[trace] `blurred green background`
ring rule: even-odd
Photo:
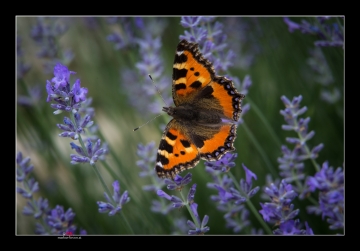
[[[344,50],[340,47],[325,47],[321,50],[327,62],[328,72],[334,81],[327,85],[321,84],[322,75],[314,71],[309,62],[317,37],[296,31],[291,34],[282,17],[238,17],[247,29],[239,30],[226,29],[229,40],[238,45],[239,56],[252,54],[254,62],[246,67],[235,65],[229,71],[242,81],[247,74],[252,78],[252,85],[242,104],[250,103],[251,109],[243,118],[247,127],[239,125],[235,147],[238,154],[237,165],[231,172],[239,179],[244,178],[243,163],[258,176],[253,186],[264,187],[266,174],[270,174],[269,165],[278,173],[277,159],[281,156],[281,145],[292,146],[285,141],[285,137],[296,137],[295,133],[282,130],[281,125],[286,123],[279,111],[285,108],[280,98],[283,94],[290,99],[302,95],[301,106],[307,106],[308,110],[301,118],[310,117],[309,130],[317,133],[308,143],[311,148],[323,142],[324,147],[316,161],[320,164],[327,160],[335,168],[344,165]],[[145,115],[129,104],[129,95],[123,85],[146,86],[151,89],[156,89],[149,79],[145,77],[143,82],[123,83],[121,69],[128,68],[136,71],[135,63],[140,60],[136,47],[117,51],[106,37],[119,27],[107,23],[104,17],[95,17],[90,25],[88,17],[59,17],[56,22],[64,23],[69,28],[57,41],[60,48],[73,50],[74,58],[66,67],[78,74],[71,76],[71,84],[79,77],[82,87],[88,88],[88,97],[92,97],[95,114],[94,120],[109,146],[111,154],[107,155],[106,161],[120,178],[121,192],[128,190],[131,201],[123,207],[123,212],[136,234],[171,234],[173,230],[173,219],[183,216],[190,218],[185,208],[171,211],[168,215],[154,214],[150,209],[152,200],[157,198],[156,194],[141,190],[142,186],[151,184],[150,178],[139,178],[140,167],[136,167],[138,143],[147,144],[152,141],[158,146],[162,132],[159,125],[169,122],[171,117],[164,115],[133,133],[133,129],[156,115]],[[16,150],[31,158],[31,162],[35,167],[33,173],[41,188],[37,195],[49,199],[49,206],[63,205],[65,209],[72,208],[76,215],[74,223],[78,228],[82,228],[92,235],[108,235],[127,234],[122,218],[98,213],[97,201],[105,201],[100,183],[90,165],[70,165],[70,154],[74,152],[70,148],[71,139],[57,137],[61,130],[56,127],[67,114],[53,115],[53,110],[46,101],[45,81],[53,78],[53,72],[46,73],[43,66],[47,59],[37,57],[39,47],[30,36],[31,30],[37,21],[37,17],[16,17],[16,34],[22,39],[23,60],[32,67],[21,80],[16,82],[16,97],[29,96],[28,90],[37,86],[41,89],[40,99],[35,99],[31,105],[16,104]],[[202,160],[192,171],[193,176],[192,183],[198,183],[195,198],[200,216],[209,215],[210,234],[232,234],[232,230],[225,227],[225,220],[209,197],[217,192],[206,187],[206,183],[212,182],[210,175],[204,171],[204,165]],[[145,23],[157,18],[166,25],[161,37],[162,47],[160,56],[164,61],[164,72],[170,79],[175,49],[185,29],[180,24],[180,17],[143,17]],[[307,215],[305,208],[309,201],[295,201],[295,207],[300,208],[299,218],[302,222],[308,221],[315,234],[332,234],[337,232],[328,229],[328,224],[321,220],[321,216]],[[34,234],[35,220],[21,214],[26,202],[21,196],[16,195],[16,234]],[[341,93],[339,101],[329,103],[320,98],[323,89],[331,90],[338,89]],[[107,170],[99,163],[100,171],[111,191],[113,179]],[[313,175],[315,171],[309,159],[304,170],[309,175]],[[259,211],[262,200],[259,192],[252,200]],[[313,22],[314,17],[290,17],[298,23],[303,19]],[[250,215],[253,228],[261,228],[260,224]],[[217,17],[218,21],[226,23],[228,17]],[[165,91],[171,95],[171,81]],[[257,147],[266,154],[265,159]],[[243,39],[237,41],[237,33]],[[120,160],[116,162],[112,154]],[[155,91],[154,98],[159,98]]]

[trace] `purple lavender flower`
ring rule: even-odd
[[[136,161],[136,165],[141,168],[142,171],[139,174],[140,177],[150,177],[152,181],[153,184],[143,186],[143,190],[148,191],[156,192],[164,186],[165,184],[164,180],[157,177],[157,176],[154,169],[156,157],[156,154],[157,148],[155,148],[155,141],[154,143],[153,141],[146,145],[138,144],[137,154],[140,159]],[[164,206],[161,202],[161,207],[165,207]],[[157,202],[156,205],[158,205]]]
[[[82,19],[83,23],[87,26],[86,27],[92,30],[94,30],[98,28],[99,28],[100,24],[99,18],[98,17],[84,16],[86,17],[82,17]]]
[[[226,190],[222,187],[218,185],[213,186],[218,189],[218,195],[211,195],[211,200],[217,203],[217,209],[220,211],[225,213],[224,218],[226,222],[226,227],[232,228],[234,233],[240,232],[243,228],[249,225],[249,220],[245,217],[248,216],[247,210],[242,203],[246,201],[246,198],[243,197],[239,198],[235,202],[235,197],[232,192],[228,189]],[[226,175],[224,175],[223,178],[227,179]]]
[[[320,95],[321,99],[330,104],[334,104],[338,102],[341,98],[341,91],[337,87],[333,85],[334,81],[334,77],[332,73],[328,63],[323,53],[321,48],[317,47],[310,50],[310,56],[307,61],[307,62],[313,71],[311,78],[316,82],[320,84],[322,89]]]
[[[227,172],[233,167],[236,165],[234,161],[237,157],[237,153],[233,153],[227,152],[220,160],[211,162],[207,161],[205,163],[205,167],[214,169],[215,170],[221,170],[221,172]]]
[[[64,124],[57,124],[58,128],[65,131],[58,135],[61,137],[70,137],[75,140],[78,139],[78,134],[83,133],[85,132],[85,128],[88,128],[93,125],[93,121],[90,121],[91,117],[90,115],[86,115],[82,120],[79,113],[75,113],[74,115],[75,121],[75,123],[72,122],[70,118],[66,117],[64,117]]]
[[[213,178],[214,183],[209,183],[206,185],[210,188],[214,188],[218,190],[218,195],[211,195],[211,200],[217,203],[217,209],[225,213],[224,217],[226,221],[226,225],[228,228],[232,228],[235,233],[239,232],[250,224],[250,222],[248,219],[249,213],[243,204],[250,201],[248,200],[255,195],[259,191],[259,187],[252,188],[252,179],[257,179],[257,176],[252,172],[243,164],[243,168],[245,171],[246,180],[242,179],[240,181],[240,190],[236,189],[232,180],[227,175],[219,176],[223,173],[219,169],[207,166],[206,171],[210,173]],[[231,159],[232,162],[238,156],[235,153]],[[220,167],[222,163],[218,163]],[[226,166],[228,163],[225,163]]]
[[[174,225],[172,233],[172,235],[182,235],[187,232],[188,232],[188,228],[187,221],[185,217],[174,218]]]
[[[70,81],[70,74],[77,74],[75,73],[77,72],[69,71],[67,67],[59,63],[54,67],[54,76],[51,81],[51,82],[55,84],[55,86],[54,84],[55,89],[59,89],[61,87],[66,87]]]
[[[166,199],[172,202],[174,204],[172,204],[174,208],[180,208],[184,206],[185,205],[184,203],[179,197],[172,195],[171,196],[162,190],[158,190],[157,193],[158,196]]]
[[[86,100],[87,88],[80,88],[80,80],[76,81],[70,90],[70,75],[76,73],[72,71],[69,71],[67,67],[59,63],[54,67],[54,77],[51,81],[47,81],[46,89],[48,93],[47,102],[54,101],[58,104],[51,104],[52,109],[53,108],[58,110],[53,113],[57,114],[62,112],[60,111],[66,111],[71,112],[69,111],[77,112],[81,106],[81,102]],[[56,85],[52,85],[51,82],[53,83]]]
[[[86,94],[88,93],[88,89],[86,88],[81,88],[80,84],[80,80],[78,79],[77,79],[74,84],[73,88],[74,98],[76,103],[78,103],[85,100],[86,98]]]
[[[321,214],[323,219],[327,218],[326,219],[330,226],[329,228],[333,230],[338,229],[343,229],[344,227],[344,174],[343,170],[339,166],[335,171],[333,167],[329,167],[328,162],[324,162],[320,171],[316,173],[313,177],[311,176],[308,177],[306,183],[309,190],[311,192],[319,191],[319,206],[307,206],[307,212],[310,213]]]
[[[25,198],[30,199],[32,198],[34,193],[36,193],[39,189],[38,181],[37,183],[34,178],[29,178],[31,179],[23,180],[24,188],[21,187],[17,187],[17,192],[23,196]]]
[[[16,44],[17,52],[17,78],[21,80],[30,69],[31,68],[30,65],[25,63],[24,60],[24,55],[22,47],[22,38],[19,36],[17,36]]]
[[[151,176],[149,177],[155,176],[155,172],[153,167],[155,164],[156,157],[156,153],[157,149],[155,147],[155,142],[153,141],[146,145],[140,144],[138,144],[137,149],[137,155],[140,159],[136,161],[136,165],[141,168],[142,171],[139,174],[140,177],[144,177]]]
[[[181,18],[181,22],[180,23],[184,28],[188,28],[197,26],[202,18],[201,16],[185,16]]]
[[[290,33],[296,30],[300,30],[302,33],[316,35],[320,40],[315,41],[315,46],[323,47],[327,46],[336,47],[344,47],[344,28],[336,21],[329,23],[335,19],[339,19],[341,17],[336,17],[332,18],[328,17],[317,17],[317,25],[312,24],[305,20],[301,20],[301,24],[296,23],[292,21],[287,17],[285,16],[284,21],[288,26]]]
[[[313,233],[312,229],[308,226],[307,222],[305,223],[306,227],[306,230],[301,230],[301,225],[299,220],[293,220],[299,214],[299,209],[294,210],[294,205],[291,203],[297,195],[293,189],[291,185],[286,183],[283,179],[278,187],[273,184],[265,188],[265,192],[270,198],[271,202],[261,203],[260,204],[263,209],[259,211],[262,215],[265,221],[274,224],[280,227],[272,232],[275,234],[282,235],[291,235],[295,234],[308,235],[312,235]]]
[[[94,165],[96,161],[104,155],[108,153],[107,149],[103,147],[102,149],[101,146],[101,141],[99,138],[94,145],[90,139],[88,139],[87,142],[86,149],[87,153],[85,153],[83,149],[79,146],[72,142],[70,144],[72,149],[76,149],[75,150],[79,155],[71,154],[70,156],[72,160],[70,163],[72,164],[85,163],[90,163],[90,165]]]
[[[262,210],[258,211],[263,215],[264,220],[279,226],[279,228],[273,231],[274,234],[287,235],[299,234],[303,234],[312,235],[313,233],[311,228],[306,223],[306,230],[301,230],[300,220],[293,220],[297,215],[299,213],[299,209],[294,210],[294,205],[290,204],[297,195],[293,189],[291,185],[286,183],[285,180],[282,180],[278,188],[273,184],[270,185],[270,188],[266,188],[265,193],[270,196],[271,202],[262,204],[260,203]]]
[[[187,173],[184,177],[181,177],[181,176],[177,174],[174,179],[175,180],[170,179],[166,179],[164,180],[166,185],[169,190],[175,190],[181,191],[184,186],[191,182],[192,176],[192,174],[191,173]]]
[[[31,201],[28,200],[26,205],[23,210],[23,214],[29,216],[34,216],[35,219],[39,219],[40,218],[49,211],[48,204],[48,200],[41,197],[37,200]]]
[[[276,178],[274,181],[272,177],[270,174],[267,174],[266,177],[266,181],[262,189],[262,194],[260,196],[263,201],[268,201],[266,200],[270,201],[269,196],[266,194],[265,189],[266,191],[267,187],[270,187],[272,183],[273,184],[277,187],[280,185],[280,179]]]
[[[256,56],[262,52],[262,48],[259,42],[259,37],[263,37],[263,32],[259,23],[260,18],[256,17],[227,17],[223,19],[224,29],[224,33],[228,35],[226,42],[228,48],[232,50],[236,56],[232,60],[235,67],[242,69],[247,70],[254,64],[256,60]],[[241,92],[242,93],[246,95],[245,93]]]
[[[243,164],[242,165],[245,172],[246,179],[241,179],[240,182],[240,191],[236,189],[231,187],[230,191],[233,196],[233,200],[235,201],[235,204],[241,204],[245,202],[255,195],[259,190],[259,186],[252,188],[252,179],[257,179],[257,175],[252,172]]]
[[[152,113],[159,113],[164,105],[162,100],[158,98],[156,91],[160,92],[167,104],[171,102],[170,95],[164,90],[168,90],[168,84],[170,82],[170,77],[164,74],[164,60],[160,57],[162,45],[160,37],[153,38],[149,35],[144,38],[140,38],[136,40],[139,47],[139,52],[142,60],[136,63],[136,67],[138,71],[137,75],[142,77],[137,81],[146,83],[150,80],[148,76],[150,74],[157,88],[149,88],[146,84],[140,88],[133,85],[125,85],[125,88],[130,92],[132,97],[134,97],[130,102],[142,112],[144,112],[144,107],[148,107],[148,111]],[[128,83],[125,80],[124,78],[124,83]]]
[[[76,229],[76,227],[72,224],[75,216],[75,212],[74,214],[71,208],[70,208],[65,212],[63,207],[58,205],[55,208],[50,211],[49,212],[46,218],[46,221],[48,225],[52,227],[52,234],[58,234],[62,235],[65,232],[70,232],[74,233]]]
[[[320,144],[314,147],[311,151],[307,145],[307,141],[312,138],[316,133],[313,131],[308,132],[308,124],[310,121],[309,117],[304,119],[298,117],[307,111],[307,107],[300,108],[300,103],[302,99],[302,95],[295,97],[291,101],[283,95],[281,99],[284,103],[286,108],[279,113],[284,116],[284,118],[287,124],[282,126],[282,130],[293,130],[298,134],[298,138],[290,137],[286,138],[287,142],[295,145],[294,150],[291,151],[287,146],[282,146],[283,157],[279,158],[278,159],[281,177],[285,178],[287,182],[291,182],[294,180],[303,180],[305,176],[304,176],[303,172],[304,164],[304,160],[309,159],[316,159],[319,153],[324,145]]]
[[[270,187],[265,189],[265,193],[270,197],[271,201],[272,202],[260,203],[262,208],[259,212],[262,214],[265,221],[270,223],[279,225],[281,223],[293,219],[299,213],[299,209],[294,210],[294,204],[290,204],[297,195],[297,194],[293,189],[292,185],[285,182],[285,180],[282,180],[278,188],[273,184],[270,185]]]
[[[17,155],[16,160],[18,167],[16,171],[17,171],[17,181],[23,183],[23,187],[17,187],[17,192],[23,196],[24,198],[29,199],[33,198],[33,194],[39,190],[39,187],[38,182],[36,182],[34,178],[30,178],[28,177],[29,175],[32,171],[34,167],[30,163],[30,158],[28,157],[24,159],[21,152],[20,151]]]
[[[29,87],[28,90],[28,95],[19,95],[17,98],[18,105],[19,104],[24,106],[28,106],[30,107],[35,105],[43,98],[42,95],[42,88],[44,88],[40,85],[34,85],[36,86]]]
[[[67,67],[59,63],[54,68],[54,76],[51,81],[51,82],[47,80],[46,89],[48,93],[47,102],[53,101],[57,102],[50,105],[52,108],[57,109],[53,114],[58,114],[64,111],[69,112],[70,118],[64,116],[64,124],[57,124],[57,127],[64,131],[58,135],[61,137],[69,137],[75,140],[83,140],[87,139],[86,150],[72,142],[70,144],[72,148],[80,155],[71,154],[71,164],[82,163],[89,163],[93,166],[98,159],[104,160],[105,156],[108,152],[108,147],[105,142],[102,147],[100,145],[102,141],[90,133],[95,133],[96,128],[91,128],[93,125],[92,117],[94,116],[94,112],[93,108],[87,106],[92,102],[86,98],[88,92],[87,88],[80,87],[80,81],[78,78],[70,89],[70,75],[76,73],[72,71],[69,71]],[[87,134],[84,138],[80,135],[85,133],[85,128],[89,129]],[[93,147],[93,141],[97,141]],[[80,115],[84,113],[84,117]]]
[[[207,225],[209,218],[209,216],[205,215],[200,225],[200,218],[198,214],[197,209],[198,205],[196,203],[192,203],[190,206],[191,209],[194,215],[197,220],[197,224],[196,224],[192,221],[188,220],[187,223],[190,228],[191,228],[188,232],[189,235],[202,235],[210,230],[210,229]]]
[[[173,208],[182,208],[184,205],[188,209],[193,219],[193,221],[188,220],[187,223],[192,229],[188,231],[189,235],[199,234],[203,234],[208,231],[209,231],[209,227],[206,226],[209,218],[207,215],[205,215],[202,222],[200,222],[200,218],[197,211],[197,205],[194,201],[196,189],[197,184],[193,184],[189,190],[188,194],[186,197],[182,194],[182,190],[184,186],[191,182],[191,177],[192,179],[191,173],[189,173],[183,177],[177,174],[173,181],[169,179],[165,179],[166,183],[169,190],[176,190],[181,194],[181,198],[174,195],[170,195],[160,189],[156,192],[158,196],[166,199],[172,202]]]
[[[138,109],[142,113],[147,116],[151,113],[159,113],[163,106],[163,100],[160,100],[156,94],[156,90],[164,96],[165,103],[171,103],[170,95],[162,91],[167,90],[170,77],[163,73],[163,68],[164,64],[161,56],[161,42],[160,38],[166,26],[165,19],[153,18],[126,18],[112,17],[107,20],[113,25],[119,25],[123,32],[119,33],[114,33],[108,36],[108,40],[115,43],[115,49],[128,49],[131,45],[136,51],[139,55],[140,59],[136,64],[137,72],[124,67],[121,71],[122,83],[122,88],[125,88],[131,99],[129,100],[130,104]],[[143,83],[149,83],[149,73],[157,87],[149,88],[147,84],[141,87],[130,84],[134,82]]]
[[[104,198],[105,196],[107,202],[99,201],[97,202],[99,209],[97,210],[101,213],[108,213],[109,216],[112,216],[120,212],[123,207],[123,205],[130,201],[130,197],[128,196],[128,192],[126,191],[125,190],[123,194],[120,193],[120,184],[117,180],[113,182],[113,195],[111,199],[108,194],[104,191]]]
[[[31,36],[34,40],[39,46],[42,50],[38,53],[39,57],[43,57],[54,58],[58,55],[58,48],[56,42],[58,37],[65,33],[67,29],[66,26],[56,22],[57,18],[49,17],[37,17],[37,25],[33,26],[31,32]]]
[[[164,98],[166,104],[172,102],[169,93],[164,91],[168,89],[168,85],[171,81],[170,76],[164,73],[164,60],[161,56],[161,52],[162,44],[160,39],[165,27],[164,19],[150,18],[143,19],[137,18],[132,20],[136,27],[133,27],[130,34],[134,34],[132,38],[131,44],[138,47],[136,51],[139,55],[140,60],[136,64],[137,72],[134,71],[127,68],[121,70],[122,84],[131,99],[129,100],[131,105],[137,108],[142,113],[147,116],[151,113],[159,113],[164,105],[163,102],[155,92],[160,92]],[[156,86],[153,88],[149,88],[148,84],[150,83],[149,74],[150,74]],[[132,84],[134,81],[140,83],[144,83],[144,85],[140,87]],[[119,48],[124,48],[126,42],[120,41],[121,45]],[[123,40],[119,36],[118,39]],[[150,33],[147,31],[153,31]]]
[[[155,142],[151,142],[146,145],[138,144],[137,154],[140,159],[136,161],[136,165],[141,168],[141,172],[139,174],[140,177],[148,177],[151,179],[152,183],[148,185],[144,185],[143,188],[144,191],[156,192],[161,190],[165,183],[163,179],[158,178],[154,170],[156,155],[157,148],[155,148]],[[165,215],[175,208],[172,203],[167,204],[162,200],[152,200],[151,211]]]
[[[249,211],[243,206],[245,205],[238,205],[230,210],[227,214],[223,215],[226,221],[226,227],[232,229],[234,233],[238,233],[242,231],[244,228],[248,227],[251,223],[249,219]],[[240,215],[240,217],[237,217],[238,212]]]
[[[38,17],[36,25],[33,26],[30,35],[31,37],[39,47],[38,57],[42,58],[47,60],[44,66],[47,73],[51,71],[55,64],[61,60],[62,62],[70,63],[74,56],[70,49],[62,51],[58,45],[58,41],[61,36],[68,30],[68,26],[64,24],[64,18],[50,17]]]
[[[156,200],[152,200],[152,202],[151,211],[157,213],[161,213],[163,215],[167,215],[171,210],[175,209],[175,208],[172,203],[167,204],[167,205],[161,201]]]
[[[24,181],[24,180],[30,172],[31,173],[34,168],[34,166],[30,164],[30,159],[29,157],[23,158],[23,157],[21,152],[18,152],[16,159],[17,165],[20,167],[18,168],[17,169],[17,181],[20,182]]]
[[[232,82],[233,81],[235,86],[242,94],[247,95],[249,90],[252,85],[252,80],[250,76],[248,75],[246,75],[243,80],[244,81],[240,82],[239,78],[236,77],[232,78]],[[244,113],[244,111],[241,112]]]
[[[222,205],[227,204],[235,198],[233,194],[230,190],[232,188],[228,189],[224,188],[224,187],[217,184],[214,184],[214,189],[215,187],[218,191],[218,195],[213,195],[211,196],[211,200],[215,201],[215,202],[219,203],[219,206]],[[218,207],[219,211],[220,209],[221,211],[222,207]],[[244,202],[246,200],[242,198]]]
[[[133,27],[140,22],[139,21],[137,17],[137,22],[132,22],[135,21],[131,18],[127,17],[109,17],[105,20],[111,25],[115,25],[116,24],[120,26],[122,31],[124,32],[115,32],[108,35],[106,39],[110,42],[115,44],[114,45],[115,50],[125,49],[126,48],[131,47],[134,43],[135,37],[134,30],[137,28]]]
[[[75,215],[70,207],[65,213],[62,206],[58,205],[53,209],[49,208],[48,200],[41,197],[37,200],[33,198],[33,193],[39,190],[38,182],[36,182],[34,178],[29,177],[34,167],[30,163],[30,157],[23,158],[22,153],[18,152],[16,160],[18,166],[16,171],[17,175],[17,180],[21,186],[17,186],[17,190],[26,200],[27,198],[26,205],[23,210],[23,214],[27,216],[33,216],[37,220],[36,224],[35,233],[45,235],[62,235],[67,232],[75,233],[76,227],[73,223]],[[80,234],[86,234],[86,231],[82,230],[81,229]]]
[[[305,230],[301,229],[301,224],[299,220],[299,219],[295,220],[289,220],[282,223],[280,225],[278,229],[274,230],[274,234],[277,235],[313,235],[313,232],[311,228],[309,227],[307,222],[305,222],[306,228]]]
[[[158,190],[157,193],[158,196],[166,199],[172,202],[173,202],[173,207],[178,208],[188,204],[190,204],[194,201],[194,197],[196,189],[196,184],[193,184],[193,185],[189,191],[187,199],[187,201],[182,201],[179,197],[172,195],[171,196],[162,190]],[[181,191],[185,185],[186,185],[191,182],[192,177],[191,173],[189,173],[183,177],[179,176],[181,175],[176,175],[175,179],[173,180],[169,179],[165,179],[165,184],[167,184],[167,188],[170,190],[174,190]]]

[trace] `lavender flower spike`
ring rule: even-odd
[[[275,234],[285,235],[302,234],[300,235],[306,234],[310,235],[313,234],[311,229],[306,222],[306,230],[301,230],[301,225],[298,219],[294,221],[294,218],[299,214],[299,209],[294,210],[294,205],[291,203],[297,195],[293,189],[291,184],[287,184],[283,179],[278,187],[273,184],[273,183],[268,187],[265,188],[265,192],[270,198],[271,202],[267,203],[260,203],[262,210],[259,211],[262,215],[265,221],[279,226],[280,227],[272,232]]]
[[[21,194],[27,200],[26,205],[23,209],[23,214],[27,216],[33,216],[37,221],[35,224],[35,233],[43,235],[62,235],[65,233],[75,233],[76,227],[73,223],[75,215],[70,207],[65,213],[63,206],[58,205],[53,209],[49,208],[49,204],[48,200],[41,197],[37,200],[33,198],[33,194],[39,190],[39,186],[33,177],[29,177],[34,167],[30,163],[30,157],[23,158],[22,153],[20,151],[17,155],[16,160],[18,166],[16,171],[17,175],[17,181],[19,182],[19,186],[17,186],[17,192]],[[82,230],[81,229],[80,234],[86,234],[86,231]]]
[[[205,225],[208,223],[209,217],[206,215],[205,215],[200,225],[200,228],[196,227],[196,224],[193,222],[189,220],[187,222],[188,226],[193,229],[188,231],[188,234],[191,235],[202,235],[210,230],[211,229],[207,226]],[[192,203],[190,207],[198,221],[198,223],[200,223],[200,219],[197,210],[197,206],[199,206],[195,203]]]
[[[273,224],[278,224],[292,219],[298,214],[299,210],[294,210],[294,205],[290,203],[297,195],[293,189],[291,184],[287,184],[283,179],[278,188],[273,184],[270,185],[270,188],[267,187],[264,192],[270,197],[271,201],[270,203],[263,203],[265,204],[260,203],[262,210],[258,211],[263,215],[264,220]]]
[[[70,156],[72,160],[70,163],[72,164],[85,163],[89,163],[93,166],[97,160],[107,153],[107,149],[104,147],[100,148],[101,141],[99,138],[96,142],[94,146],[92,142],[89,138],[87,141],[86,149],[87,147],[87,154],[85,153],[81,147],[72,142],[70,144],[72,149],[75,149],[78,154],[80,154],[80,157],[79,155],[71,154]]]
[[[120,192],[120,184],[117,180],[113,182],[113,190],[114,192],[111,200],[109,196],[105,191],[104,195],[107,201],[108,202],[99,201],[97,202],[98,206],[98,211],[101,213],[108,213],[109,216],[112,216],[120,212],[124,204],[128,203],[130,201],[130,197],[128,195],[128,191],[125,191],[122,195]]]
[[[80,79],[76,80],[71,89],[70,84],[70,75],[76,73],[72,71],[69,71],[67,67],[59,63],[54,67],[54,76],[51,81],[47,81],[46,88],[48,95],[47,102],[53,101],[57,103],[51,104],[51,108],[57,109],[53,114],[58,114],[64,111],[76,113],[81,106],[81,102],[85,101],[88,90],[80,86]],[[54,83],[54,85],[51,84]]]
[[[327,218],[327,221],[330,225],[329,229],[340,229],[344,228],[344,174],[343,170],[339,166],[335,171],[333,167],[329,167],[328,162],[324,162],[320,171],[316,173],[314,177],[309,176],[306,183],[309,189],[309,191],[313,192],[318,189],[319,193],[319,207],[309,206],[307,209],[308,213],[312,213],[321,214],[323,219]]]

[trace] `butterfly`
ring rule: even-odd
[[[198,164],[201,158],[207,161],[215,161],[220,159],[225,153],[235,150],[233,144],[236,137],[236,132],[237,126],[235,122],[238,121],[241,111],[241,101],[245,96],[237,91],[232,81],[223,76],[217,76],[211,62],[204,57],[199,50],[198,44],[182,40],[177,46],[173,67],[172,81],[172,95],[175,106],[163,107],[162,111],[173,117],[164,130],[157,153],[155,171],[160,178],[165,178],[174,179],[177,174],[188,169],[192,168]]]

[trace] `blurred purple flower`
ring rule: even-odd
[[[278,159],[281,177],[285,178],[287,182],[291,182],[295,180],[303,180],[305,176],[303,172],[304,164],[304,160],[309,159],[316,159],[319,153],[322,149],[324,145],[322,143],[316,146],[311,150],[308,149],[307,142],[309,140],[315,135],[315,132],[313,131],[308,132],[308,124],[310,121],[309,117],[304,119],[298,117],[307,111],[307,107],[300,108],[300,103],[302,99],[301,95],[296,98],[295,96],[291,102],[287,97],[283,96],[282,95],[281,99],[285,105],[285,109],[280,111],[280,114],[283,115],[285,120],[287,124],[282,126],[282,130],[291,130],[297,132],[298,138],[290,137],[286,138],[287,142],[295,145],[294,150],[291,151],[287,146],[282,146],[283,156]]]
[[[302,33],[307,34],[316,35],[320,39],[314,42],[315,46],[324,47],[344,47],[344,27],[340,24],[343,17],[316,17],[317,20],[313,21],[314,24],[309,23],[307,20],[301,20],[301,24],[296,23],[292,21],[287,17],[284,17],[284,21],[288,26],[290,32],[294,32],[296,30],[300,30]],[[339,20],[333,20],[337,18]]]
[[[113,182],[113,195],[111,199],[108,194],[104,191],[104,196],[107,202],[99,201],[97,202],[98,206],[98,211],[101,213],[108,213],[109,216],[113,216],[118,213],[122,210],[124,204],[128,203],[130,200],[130,198],[128,194],[128,191],[124,191],[123,195],[120,192],[120,184],[117,180]]]
[[[70,232],[75,233],[76,227],[73,223],[75,215],[70,207],[65,213],[63,206],[58,205],[53,209],[49,208],[49,204],[48,200],[41,197],[37,200],[33,198],[33,194],[39,190],[38,182],[33,178],[29,177],[34,167],[30,163],[30,157],[23,158],[22,153],[18,151],[16,159],[17,165],[16,171],[18,184],[17,188],[17,192],[21,194],[27,200],[26,205],[22,211],[25,216],[33,216],[37,221],[35,224],[35,233],[43,235],[63,235],[63,233]],[[81,230],[79,234],[86,234],[86,230]]]

